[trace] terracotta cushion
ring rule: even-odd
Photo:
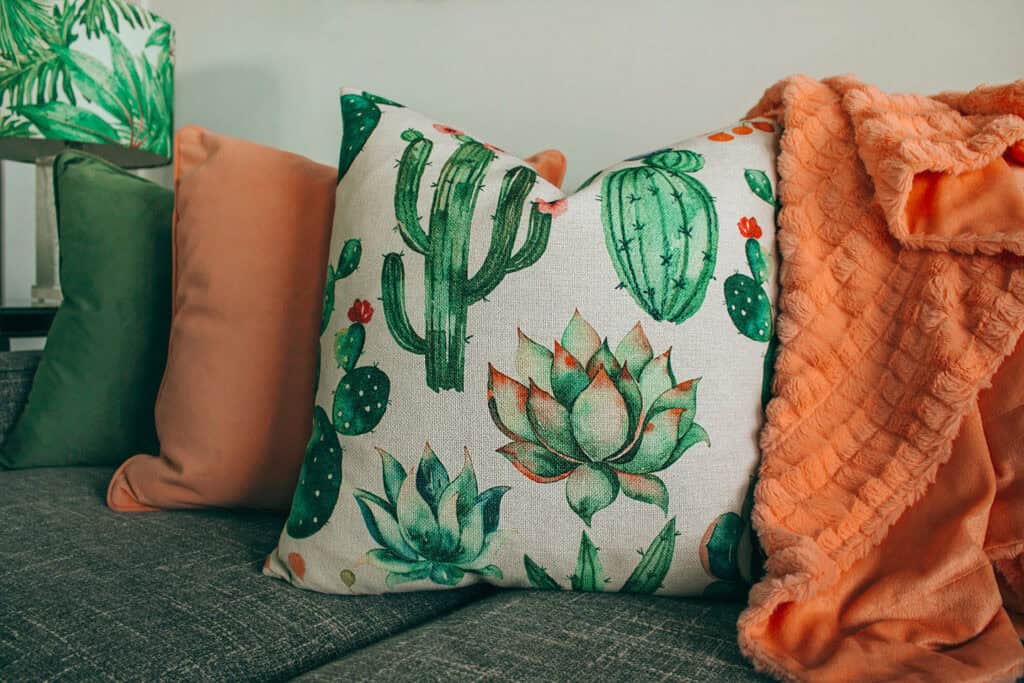
[[[161,453],[134,455],[115,472],[108,489],[107,504],[117,512],[212,506],[287,509],[310,432],[324,282],[334,203],[337,170],[300,156],[190,126],[179,131],[175,139],[175,181],[173,311],[167,365],[156,403],[155,418]],[[564,173],[564,157],[556,151],[536,155],[534,163],[559,179]]]

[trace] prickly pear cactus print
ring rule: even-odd
[[[765,559],[752,524],[752,515],[756,478],[751,477],[741,513],[727,512],[720,515],[709,525],[700,543],[699,554],[704,571],[715,580],[704,588],[703,596],[708,598],[739,599],[745,598],[750,586],[763,576]],[[749,559],[749,565],[742,564],[745,557]]]
[[[350,239],[345,242],[339,255],[337,265],[328,263],[323,302],[321,329],[321,335],[326,329],[335,307],[336,286],[338,281],[348,277],[357,269],[361,259],[362,251],[361,244],[358,239]]]
[[[768,294],[763,287],[767,279],[767,264],[761,247],[756,238],[747,238],[745,249],[751,275],[736,273],[726,278],[724,285],[725,297],[729,315],[736,328],[745,336],[755,341],[768,342],[773,335],[773,312]]]
[[[656,321],[684,322],[700,309],[715,268],[718,250],[718,221],[712,197],[702,183],[691,175],[704,167],[704,157],[696,152],[667,149],[643,157],[642,164],[605,174],[601,191],[602,215],[606,246],[623,287],[628,290],[636,302]]]
[[[387,105],[399,108],[403,105],[367,92],[361,94],[342,94],[341,99],[342,125],[343,133],[339,157],[337,182],[340,183],[348,171],[356,157],[362,149],[380,121],[381,111],[378,105]]]
[[[314,408],[314,426],[300,474],[286,526],[287,533],[294,538],[305,538],[313,535],[326,524],[337,502],[342,481],[342,451],[336,431],[323,409],[318,406]]]
[[[738,223],[740,234],[746,238],[745,252],[750,274],[736,273],[725,279],[724,290],[728,313],[735,327],[745,336],[755,341],[769,343],[764,356],[762,375],[762,408],[766,407],[771,397],[771,387],[775,361],[778,349],[778,340],[774,333],[774,312],[767,289],[769,274],[768,258],[759,241],[763,233],[755,217],[742,217]],[[756,169],[744,169],[744,180],[752,193],[778,210],[779,207],[766,172]]]
[[[335,427],[339,433],[350,436],[368,433],[378,425],[387,410],[391,387],[390,378],[377,366],[356,367],[364,347],[366,334],[363,319],[368,323],[372,316],[372,307],[367,314],[353,312],[364,310],[359,305],[364,302],[357,301],[349,312],[350,319],[356,318],[350,326],[339,331],[335,337],[335,357],[338,367],[345,370],[334,392],[332,418]]]

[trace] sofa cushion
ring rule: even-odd
[[[60,252],[60,282],[64,298],[54,317],[26,407],[0,451],[0,467],[12,468],[83,465],[118,465],[134,452],[158,447],[153,408],[165,366],[170,313],[171,233],[173,193],[161,185],[137,176],[109,162],[73,149],[62,153],[53,161],[53,184]]]
[[[615,594],[547,593],[532,591],[508,591],[485,598],[451,614],[348,655],[300,677],[301,681],[351,681],[355,680],[424,681],[470,680],[477,681],[567,681],[572,680],[615,681],[719,681],[731,683],[771,680],[756,673],[740,654],[736,640],[736,620],[743,604]]]
[[[568,198],[517,159],[473,135],[362,91],[345,91],[341,99],[341,156],[323,311],[319,383],[311,432],[289,519],[266,573],[312,590],[349,595],[445,588],[483,581],[504,587],[616,591],[670,595],[743,594],[760,566],[750,531],[751,490],[766,385],[772,366],[776,124],[750,120],[625,161],[600,172]]]
[[[123,516],[106,509],[103,496],[111,468],[68,468],[0,472],[0,612],[0,680],[256,680],[281,679],[321,665],[353,649],[445,613],[484,594],[482,588],[391,596],[341,598],[306,592],[260,576],[260,566],[280,530],[283,519],[270,513],[184,512]]]

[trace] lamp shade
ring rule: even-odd
[[[170,161],[173,124],[173,28],[165,20],[125,0],[0,0],[0,158],[31,162],[54,154],[71,145],[129,168],[160,166]]]

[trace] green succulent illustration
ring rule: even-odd
[[[638,322],[613,351],[577,310],[551,352],[521,332],[514,365],[525,385],[489,366],[488,403],[491,415],[498,428],[513,441],[497,450],[522,473],[535,482],[548,483],[566,480],[565,493],[569,506],[589,526],[594,514],[613,503],[620,491],[630,498],[659,507],[667,515],[670,495],[663,481],[653,474],[669,467],[697,442],[711,443],[706,432],[696,421],[698,378],[677,382],[671,366],[671,349],[655,357],[642,325]]]
[[[676,520],[673,516],[665,525],[645,551],[639,551],[641,560],[619,590],[628,593],[652,594],[658,590],[672,563],[676,535]],[[575,572],[570,578],[571,589],[575,591],[601,592],[610,579],[604,577],[603,568],[598,555],[598,551],[585,531],[582,533]],[[524,555],[524,565],[528,580],[534,588],[545,590],[559,590],[563,588],[553,578],[528,555]]]
[[[751,585],[763,575],[765,558],[752,525],[752,513],[756,479],[752,476],[741,513],[727,512],[716,518],[709,526],[700,543],[699,555],[705,572],[716,580],[704,588],[704,597],[728,599],[744,599]],[[750,564],[744,568],[741,558],[745,547],[749,550]]]
[[[313,431],[307,447],[286,526],[287,533],[294,538],[306,538],[320,530],[327,522],[337,502],[342,481],[342,451],[337,434],[329,418],[323,409],[316,405],[314,409]]]
[[[350,93],[343,94],[340,99],[343,133],[339,157],[337,182],[340,183],[379,122],[381,115],[379,104],[402,108],[400,104],[365,91],[360,94]]]
[[[601,193],[602,217],[606,246],[621,284],[653,319],[682,323],[697,312],[705,299],[707,288],[715,269],[718,246],[718,221],[713,199],[701,182],[689,175],[704,168],[704,156],[691,151],[667,149],[655,152],[643,157],[640,164],[613,171],[603,177]]]
[[[405,273],[402,253],[386,254],[382,274],[383,307],[392,336],[403,349],[425,357],[426,384],[435,391],[450,390],[463,391],[468,308],[491,294],[508,274],[530,267],[545,251],[553,217],[534,202],[531,206],[527,233],[520,249],[513,250],[526,200],[536,181],[536,171],[520,165],[505,172],[499,192],[488,251],[476,274],[469,275],[470,235],[476,206],[488,168],[497,155],[493,148],[447,127],[434,126],[458,139],[461,145],[444,162],[436,182],[427,231],[422,226],[417,206],[422,178],[434,144],[417,130],[407,129],[401,137],[409,143],[400,159],[395,196],[397,229],[408,248],[424,257],[425,331],[421,337],[411,324],[405,301]]]
[[[499,486],[479,492],[474,468],[467,449],[462,471],[453,479],[427,443],[415,472],[407,472],[394,457],[380,449],[384,496],[358,488],[354,493],[369,534],[381,546],[366,553],[367,562],[387,573],[386,584],[392,588],[404,583],[426,580],[445,586],[457,586],[467,574],[502,579],[502,571],[491,562],[505,534],[499,530],[500,504],[509,487]]]
[[[89,0],[49,3],[36,0],[6,0],[0,4],[0,97],[18,120],[40,135],[101,144],[116,144],[169,158],[173,103],[172,28],[126,0]],[[118,36],[122,22],[136,29],[150,30],[144,50],[133,55]],[[109,59],[105,62],[72,46],[83,37],[104,40],[109,48]],[[84,108],[83,102],[92,103],[96,108]]]

